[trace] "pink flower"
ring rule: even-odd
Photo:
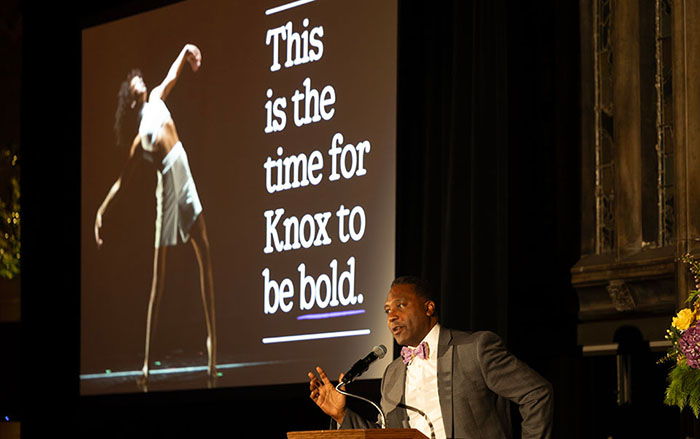
[[[700,325],[693,325],[684,332],[679,340],[679,344],[681,351],[686,358],[689,366],[696,369],[700,369]]]

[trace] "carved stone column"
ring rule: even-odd
[[[613,49],[614,65],[613,95],[615,112],[614,124],[615,144],[615,214],[617,254],[622,257],[640,250],[642,237],[641,212],[641,138],[640,55],[639,2],[633,1],[612,1],[614,26],[612,45]]]
[[[657,115],[656,100],[648,98],[653,85],[653,63],[659,61],[655,46],[656,18],[652,2],[581,0],[582,104],[582,256],[571,271],[573,284],[579,296],[579,344],[586,346],[612,344],[615,331],[626,325],[637,327],[648,341],[662,342],[668,324],[687,288],[679,281],[685,278],[685,270],[680,268],[676,258],[691,247],[680,243],[695,243],[700,225],[700,124],[693,122],[691,114],[700,119],[700,78],[691,86],[692,79],[700,77],[700,2],[673,1],[672,31],[673,51],[668,59],[672,58],[673,82],[673,118],[676,136],[671,150],[675,160],[664,179],[671,178],[678,201],[675,205],[678,228],[670,242],[645,243],[643,233],[647,218],[642,203],[652,201],[652,215],[656,194],[644,192],[660,187],[655,181],[646,181],[644,154],[654,160],[654,140],[644,136],[657,130],[653,119],[643,115]],[[614,231],[613,247],[608,248],[592,241],[596,238],[596,171],[594,157],[600,156],[600,138],[596,131],[602,127],[612,134]],[[605,71],[595,69],[607,68],[595,53],[609,41],[612,49],[612,111],[601,117],[590,114],[600,110],[605,95]],[[608,20],[612,23],[612,33],[605,33],[600,29],[609,29]],[[683,37],[686,43],[676,43]],[[678,81],[686,81],[681,88]]]
[[[680,255],[689,252],[696,254],[700,252],[700,70],[700,2],[684,0],[674,1],[673,18],[673,68],[675,132],[675,166],[677,185],[676,209],[677,225],[676,253]],[[692,286],[685,270],[679,267],[677,279],[678,288],[677,293],[679,305],[683,302]]]

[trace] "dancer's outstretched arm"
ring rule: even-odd
[[[166,76],[160,84],[152,90],[149,99],[158,99],[165,100],[175,84],[184,65],[185,61],[189,62],[193,71],[196,72],[199,68],[201,64],[201,53],[198,47],[192,44],[186,44],[181,51],[171,66]]]
[[[111,201],[118,195],[121,187],[122,181],[126,182],[133,173],[136,162],[135,158],[140,146],[140,137],[138,134],[134,140],[126,163],[115,183],[113,184],[103,202],[98,209],[95,220],[94,231],[96,241],[98,248],[103,244],[103,240],[100,237],[100,229],[102,226],[102,218]]]

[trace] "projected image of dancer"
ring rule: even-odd
[[[199,266],[201,294],[203,302],[207,334],[207,341],[209,385],[214,386],[216,378],[216,335],[213,279],[209,243],[202,207],[189,166],[186,152],[176,130],[175,124],[164,101],[176,83],[185,63],[189,63],[195,73],[201,65],[201,54],[199,48],[187,43],[175,59],[163,81],[149,93],[139,70],[133,69],[121,86],[115,124],[118,143],[122,143],[124,123],[129,112],[138,112],[138,131],[130,145],[129,155],[121,173],[113,185],[97,212],[94,227],[95,238],[99,248],[103,243],[100,234],[104,214],[112,201],[119,193],[122,186],[129,178],[139,160],[146,160],[154,165],[157,177],[156,200],[155,245],[152,280],[146,322],[145,352],[141,378],[138,383],[144,391],[148,391],[149,369],[149,358],[153,340],[153,331],[158,314],[158,306],[164,288],[167,248],[191,241]]]

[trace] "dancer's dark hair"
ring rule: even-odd
[[[118,103],[115,115],[115,120],[114,127],[116,144],[121,147],[131,140],[129,137],[124,135],[128,128],[133,128],[132,123],[137,122],[138,116],[136,112],[128,123],[129,127],[124,127],[126,116],[132,113],[131,103],[133,99],[130,87],[132,79],[135,77],[141,77],[143,76],[140,70],[136,68],[131,70],[127,76],[126,80],[121,83],[118,95]],[[132,129],[129,129],[130,134],[134,132]]]

